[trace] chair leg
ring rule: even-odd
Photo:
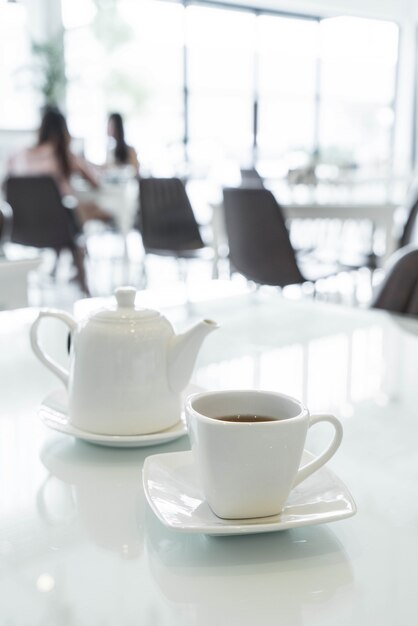
[[[77,278],[80,286],[83,292],[89,297],[90,295],[86,280],[86,276],[84,263],[85,255],[85,250],[81,248],[77,247],[71,250],[73,258],[77,271]]]
[[[216,280],[219,279],[219,258],[217,257],[213,259],[212,264],[212,271],[211,276],[212,280]]]
[[[148,285],[147,261],[147,256],[145,253],[144,256],[142,260],[141,268],[140,285],[141,289],[146,289]]]
[[[56,249],[55,252],[56,256],[55,257],[54,263],[50,274],[52,279],[54,280],[56,279],[59,262],[61,250],[60,249]]]
[[[178,274],[180,282],[187,284],[188,271],[187,264],[187,260],[177,257],[177,264]]]

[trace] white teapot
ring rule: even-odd
[[[49,309],[41,311],[31,328],[31,345],[36,355],[64,384],[68,391],[68,416],[73,425],[89,432],[111,435],[140,435],[162,431],[176,424],[181,418],[181,400],[180,393],[188,384],[200,346],[205,336],[218,327],[212,320],[203,320],[185,333],[176,335],[167,319],[154,310],[135,308],[136,289],[132,287],[120,287],[115,292],[117,307],[96,312],[78,323],[66,312]],[[48,316],[58,318],[67,324],[71,332],[70,367],[68,372],[44,352],[40,346],[38,338],[38,328],[41,320]]]

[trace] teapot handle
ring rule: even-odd
[[[40,312],[38,317],[32,325],[30,333],[31,346],[35,354],[45,366],[53,372],[64,384],[67,389],[68,385],[69,377],[69,372],[56,362],[43,351],[39,345],[38,330],[39,325],[42,319],[46,317],[55,317],[66,323],[72,332],[75,329],[77,325],[74,319],[68,314],[62,311],[48,310]]]

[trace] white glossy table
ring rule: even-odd
[[[37,407],[47,393],[57,387],[57,381],[30,353],[28,329],[37,312],[33,310],[0,313],[0,623],[5,625],[102,626],[127,625],[208,626],[218,625],[355,626],[414,624],[417,616],[416,569],[418,550],[417,442],[418,438],[418,321],[402,322],[382,312],[357,311],[309,302],[291,302],[261,293],[208,304],[193,304],[192,314],[181,307],[166,310],[178,330],[188,325],[191,317],[211,316],[223,326],[208,338],[201,351],[193,382],[206,387],[253,387],[275,389],[303,398],[313,411],[334,411],[344,423],[344,443],[329,465],[349,488],[358,506],[358,515],[340,522],[263,535],[220,538],[178,534],[163,527],[146,504],[141,484],[141,467],[147,455],[188,449],[188,438],[154,448],[117,450],[96,447],[48,430],[36,416]],[[65,330],[52,322],[45,339],[58,358],[65,358]],[[317,452],[329,435],[318,428],[309,435],[307,448]]]

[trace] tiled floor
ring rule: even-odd
[[[109,297],[118,286],[129,284],[140,290],[146,288],[156,294],[156,302],[169,301],[178,302],[195,298],[200,299],[206,293],[212,297],[223,297],[229,289],[234,292],[238,289],[256,288],[249,285],[242,276],[234,275],[230,280],[228,263],[224,260],[218,264],[219,276],[222,282],[220,287],[211,281],[213,273],[213,263],[209,260],[189,260],[180,264],[171,258],[148,255],[146,262],[139,232],[133,231],[127,236],[128,261],[124,255],[125,250],[123,238],[93,223],[87,237],[88,257],[86,262],[89,288],[93,297]],[[32,274],[29,281],[28,299],[30,306],[58,307],[71,311],[75,302],[84,296],[73,278],[75,273],[70,252],[62,252],[54,277],[53,270],[56,256],[51,252],[43,252],[41,270]],[[368,306],[372,293],[371,273],[365,269],[357,272],[347,272],[317,283],[317,295],[322,299],[349,305]],[[288,287],[283,290],[284,296],[293,298],[312,297],[312,285],[307,284],[301,287]],[[366,246],[368,232],[361,231],[344,239],[354,247],[361,242]],[[292,239],[297,240],[300,235],[314,237],[318,234],[314,228],[302,230],[297,228],[292,231]],[[27,255],[27,249],[11,246],[13,257],[20,254]],[[372,283],[377,284],[382,275],[376,271]],[[327,241],[320,240],[320,249],[327,249]]]
[[[168,257],[149,256],[146,261],[146,279],[145,275],[145,259],[139,235],[132,232],[128,239],[129,262],[124,257],[123,241],[118,237],[108,233],[92,237],[88,243],[88,256],[86,263],[88,281],[91,297],[110,296],[119,285],[133,285],[139,290],[147,288],[163,294],[168,291],[175,296],[176,291],[179,296],[201,289],[203,284],[211,283],[212,265],[210,261],[193,260],[180,264]],[[62,252],[55,278],[51,274],[54,263],[53,255],[46,253],[39,273],[30,276],[29,295],[29,305],[34,306],[58,306],[70,310],[74,302],[84,296],[78,285],[73,279],[75,273],[70,253]]]
[[[90,237],[88,244],[89,253],[87,261],[88,281],[92,297],[103,297],[111,295],[118,286],[129,284],[136,287],[140,290],[145,288],[155,294],[155,302],[183,302],[189,299],[208,297],[223,297],[229,292],[234,293],[238,290],[253,288],[242,276],[234,275],[230,281],[227,262],[223,261],[219,265],[219,282],[212,281],[212,262],[208,260],[189,260],[181,267],[174,259],[149,255],[146,261],[146,284],[144,278],[144,256],[140,238],[137,233],[130,233],[128,240],[129,263],[125,261],[123,254],[124,250],[122,238],[110,233],[102,233]],[[29,292],[29,305],[55,307],[72,310],[74,302],[84,296],[73,278],[74,271],[70,254],[64,252],[61,256],[54,279],[51,274],[54,263],[54,254],[44,253],[41,271],[30,277]],[[333,302],[338,302],[348,305],[367,306],[371,296],[371,277],[368,269],[357,272],[346,272],[317,283],[317,297]],[[308,284],[301,287],[288,287],[283,290],[283,296],[293,298],[312,297],[312,286]],[[378,283],[379,277],[377,273],[373,281]]]

